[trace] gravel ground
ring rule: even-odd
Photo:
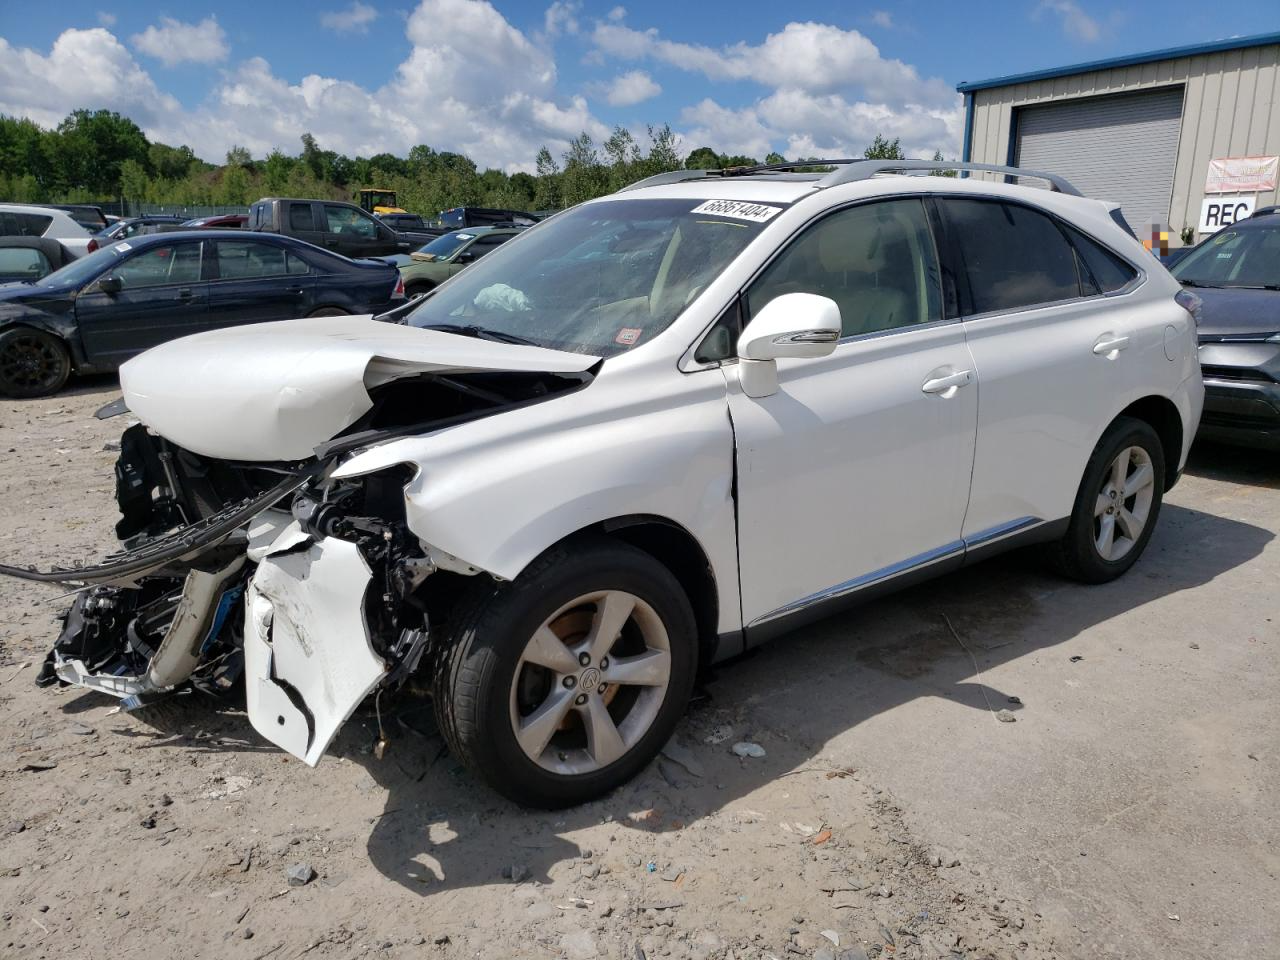
[[[378,718],[358,712],[314,771],[278,751],[255,735],[238,703],[184,695],[128,715],[107,697],[70,689],[38,690],[31,681],[56,631],[57,590],[0,579],[0,955],[7,957],[187,956],[239,960],[308,957],[659,958],[1028,958],[1182,955],[1180,949],[1111,948],[1089,936],[1063,896],[985,856],[980,823],[972,831],[934,828],[910,795],[893,793],[889,764],[847,732],[872,723],[851,677],[935,683],[942,668],[964,678],[967,694],[948,704],[992,738],[1025,726],[996,723],[988,713],[1021,707],[974,680],[967,651],[933,613],[935,595],[913,590],[898,606],[878,604],[721,671],[680,727],[676,747],[632,783],[597,803],[559,813],[526,812],[495,797],[446,754],[424,701],[407,694],[382,709],[390,749],[375,760]],[[41,565],[100,555],[113,545],[112,452],[122,421],[94,421],[91,412],[118,392],[108,377],[47,400],[0,403],[0,558]],[[1019,560],[949,579],[942,592],[964,635],[977,625],[964,595],[984,590],[984,637],[996,636],[1024,601],[1018,589],[999,600],[990,574],[1018,577]],[[895,742],[893,726],[880,725],[876,741],[902,765],[932,767],[915,732]],[[984,669],[1009,658],[989,642],[974,645]],[[763,745],[765,757],[739,759],[729,748],[741,740]],[[867,624],[879,625],[906,647],[857,636]],[[852,645],[832,670],[832,644],[842,636]],[[770,675],[790,670],[781,703]],[[1271,868],[1269,895],[1275,893],[1275,848],[1268,846]]]

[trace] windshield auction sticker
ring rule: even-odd
[[[741,201],[725,200],[711,200],[703,203],[696,207],[690,212],[694,214],[710,214],[761,223],[767,221],[782,211],[783,208]]]

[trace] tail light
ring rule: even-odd
[[[99,249],[98,241],[94,238],[90,238],[87,245],[86,252],[91,253]]]
[[[1175,296],[1175,302],[1189,313],[1192,317],[1197,327],[1201,324],[1201,310],[1202,302],[1201,298],[1194,293],[1185,289],[1178,292]]]
[[[397,272],[397,281],[390,299],[405,299],[405,287],[403,277]]]

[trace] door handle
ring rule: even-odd
[[[303,288],[299,287],[288,287],[285,292],[294,295],[299,296],[303,294],[304,292]]]
[[[1092,352],[1096,355],[1103,356],[1112,355],[1126,348],[1129,343],[1129,336],[1116,336],[1109,334],[1105,334],[1093,345]]]
[[[193,296],[193,291],[189,288],[182,288],[177,291],[177,298],[180,300],[190,300]]]
[[[967,385],[972,382],[973,376],[972,370],[963,370],[951,374],[926,380],[921,388],[924,393],[941,396],[948,399],[956,393],[959,388]]]

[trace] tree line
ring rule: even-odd
[[[722,154],[705,145],[682,156],[676,136],[668,125],[647,128],[645,144],[620,125],[599,145],[585,131],[557,158],[545,145],[536,153],[534,174],[480,168],[466,155],[418,144],[403,158],[389,153],[353,158],[321,147],[310,133],[303,134],[297,156],[275,149],[263,159],[254,159],[245,147],[231,147],[222,166],[204,162],[188,147],[150,141],[133,120],[111,111],[75,110],[53,129],[44,129],[29,119],[0,115],[0,202],[98,202],[117,200],[172,205],[244,206],[265,195],[351,200],[360,187],[395,189],[402,208],[428,216],[461,205],[533,210],[559,209],[609,193],[647,176],[683,168],[721,169],[760,163],[755,157]],[[903,158],[899,142],[878,136],[865,151],[866,158]],[[782,154],[769,153],[764,163],[786,163]]]

